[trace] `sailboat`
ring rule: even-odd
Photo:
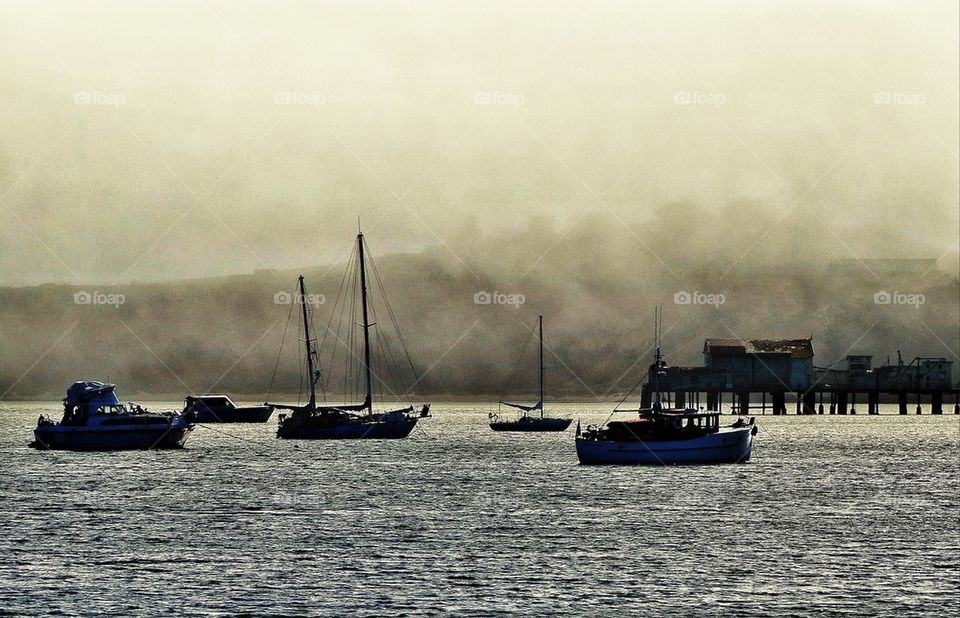
[[[304,341],[307,364],[307,382],[309,386],[309,401],[304,405],[264,403],[274,409],[289,411],[279,415],[277,437],[285,439],[397,439],[409,436],[420,418],[429,417],[429,404],[423,404],[418,411],[412,406],[375,413],[373,406],[373,384],[371,360],[370,322],[368,303],[367,278],[364,250],[364,238],[361,231],[357,236],[357,248],[362,316],[363,342],[363,357],[362,364],[366,393],[362,403],[331,405],[318,405],[316,388],[321,376],[318,351],[315,346],[316,340],[311,338],[312,332],[308,309],[308,299],[302,274],[298,279],[299,297],[305,336]]]
[[[643,464],[652,465],[741,463],[750,460],[753,438],[758,432],[754,417],[747,421],[741,418],[731,425],[720,427],[720,411],[702,411],[692,408],[672,408],[665,406],[661,398],[660,377],[665,374],[660,345],[661,319],[658,309],[655,319],[655,359],[649,375],[653,378],[653,404],[648,408],[639,408],[636,418],[608,421],[604,427],[589,426],[582,434],[578,423],[575,442],[578,458],[581,464]]]
[[[499,408],[497,413],[489,412],[490,428],[494,431],[531,432],[559,432],[567,430],[573,419],[546,417],[544,411],[544,374],[543,351],[543,318],[541,314],[538,318],[539,360],[539,399],[537,403],[529,405],[507,402],[500,399],[499,404],[520,410],[518,417],[512,420],[505,420],[500,417]],[[539,411],[539,415],[530,413]]]

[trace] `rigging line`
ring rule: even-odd
[[[346,278],[346,271],[344,271],[330,310],[330,315],[327,321],[323,338],[318,349],[318,356],[323,356],[324,351],[328,337],[333,333],[333,324],[337,317],[338,308],[341,307],[340,301],[344,286],[344,282]],[[332,354],[335,349],[335,341],[331,347],[331,357],[326,365],[328,369],[325,376],[321,375],[322,385],[322,390],[324,393],[324,401],[326,401],[326,395],[331,386],[332,377],[333,361]],[[334,333],[335,338],[338,333]],[[350,265],[348,260],[347,265]]]
[[[392,355],[392,350],[388,343],[384,329],[379,328],[379,323],[376,329],[376,334],[378,341],[378,345],[384,370],[385,377],[388,379],[393,379],[398,388],[402,388],[403,379],[399,371],[399,367]],[[390,391],[391,395],[398,398],[401,403],[406,401],[402,395],[389,388],[385,381],[378,378],[385,388]]]
[[[313,360],[315,365],[314,369],[318,376],[310,375],[309,378],[312,391],[315,396],[315,385],[321,382],[322,372],[320,363],[319,350],[317,346],[319,339],[317,335],[315,316],[316,310],[312,303],[308,303],[307,297],[301,299],[301,302],[306,303],[306,306],[309,318],[309,323],[312,329],[312,333],[308,333],[308,337],[312,334],[313,336],[314,345],[311,349]],[[321,392],[323,390],[321,385]]]
[[[399,328],[399,325],[394,311],[387,295],[380,276],[379,271],[369,249],[369,243],[367,243],[368,249],[370,253],[370,261],[380,293],[386,307],[393,326],[412,371],[417,384],[419,383],[420,377],[413,362],[404,338]]]
[[[371,373],[375,378],[380,389],[381,405],[384,400],[383,394],[384,390],[390,391],[391,394],[395,394],[383,378],[390,379],[389,373],[392,368],[386,356],[386,349],[388,348],[383,330],[380,326],[374,305],[368,303],[368,308],[375,324],[374,333],[374,339],[376,343],[376,347],[373,353],[378,357],[374,360],[380,364],[378,368],[382,371],[376,371],[371,366]],[[381,376],[381,372],[385,375]]]
[[[328,336],[331,334],[333,321],[337,316],[337,309],[339,306],[341,310],[337,325],[337,330],[334,335],[335,339],[339,339],[339,335],[345,304],[341,305],[340,303],[348,273],[350,272],[350,265],[354,257],[354,252],[351,252],[346,264],[331,311],[327,324],[326,331],[318,349],[318,356],[325,347]],[[331,356],[329,366],[332,372],[334,356],[336,343],[331,343]],[[329,373],[323,391],[329,390],[331,380]],[[326,392],[323,396],[326,397]]]
[[[405,385],[404,378],[400,370],[400,364],[397,360],[393,350],[393,346],[388,344],[385,328],[381,333],[382,343],[388,357],[388,370],[392,371],[401,401],[406,402],[407,400],[404,395],[408,392],[404,388]]]
[[[348,298],[352,298],[352,293],[351,289],[352,279],[349,279],[349,275],[352,270],[355,257],[352,252],[344,272],[344,278],[345,284],[342,291],[342,297],[338,291],[338,298],[336,302],[339,304],[340,310],[337,320],[337,328],[334,334],[334,340],[331,341],[329,365],[331,369],[331,375],[330,382],[332,385],[332,372],[334,368],[340,366],[336,361],[338,360],[336,356],[339,346],[344,346],[349,344],[340,337],[343,330],[345,315],[347,320],[353,319],[347,312]],[[348,390],[342,390],[344,396],[348,395]],[[343,335],[349,338],[349,332]],[[344,381],[344,389],[346,388],[346,381]]]
[[[348,325],[348,346],[345,352],[347,356],[346,363],[348,371],[345,375],[345,395],[349,395],[351,400],[356,400],[357,394],[357,367],[355,350],[356,344],[356,323],[358,319],[358,305],[357,301],[359,282],[359,251],[358,258],[354,265],[351,280],[352,286],[350,294],[351,300],[351,305]]]
[[[521,350],[520,354],[508,379],[499,398],[501,402],[507,394],[513,383],[514,379],[523,365],[524,355],[527,348],[534,334],[534,330],[529,330]]]
[[[382,328],[377,317],[375,306],[371,303],[370,308],[376,325],[375,332],[378,349],[382,364],[382,370],[385,379],[378,377],[384,388],[390,391],[392,395],[396,395],[386,382],[388,380],[393,379],[398,388],[402,388],[402,378],[394,361],[391,357],[392,349],[388,342],[386,334],[386,329]]]
[[[267,397],[267,400],[270,400],[275,382],[275,380],[278,370],[286,334],[288,329],[293,310],[293,305],[293,303],[288,311],[288,316],[281,339],[278,353]]]
[[[305,364],[303,351],[300,346],[297,346],[298,352],[298,371],[299,381],[298,388],[297,405],[301,404],[303,392],[303,377]],[[298,336],[299,334],[299,328],[298,330]]]

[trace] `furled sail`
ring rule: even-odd
[[[529,412],[529,411],[538,410],[543,408],[543,402],[541,401],[531,406],[520,404],[503,401],[500,401],[501,404],[523,410]]]

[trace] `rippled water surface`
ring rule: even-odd
[[[486,426],[486,409],[475,404],[434,404],[434,417],[405,441],[283,442],[274,438],[275,424],[198,427],[185,450],[101,453],[37,452],[26,447],[40,411],[59,415],[56,404],[0,404],[0,614],[187,613],[359,614],[690,615],[842,614],[955,615],[960,607],[960,492],[958,443],[960,416],[763,417],[750,464],[662,468],[582,467],[577,464],[571,431],[557,435],[494,434]],[[590,423],[604,420],[609,406],[567,405],[563,410]]]

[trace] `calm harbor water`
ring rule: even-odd
[[[559,435],[496,435],[486,427],[486,407],[474,404],[434,404],[434,417],[405,441],[297,442],[275,440],[276,418],[266,425],[198,427],[185,450],[101,453],[38,452],[25,447],[40,412],[59,416],[58,404],[0,404],[0,614],[340,614],[569,615],[749,615],[788,614],[917,616],[955,615],[960,608],[960,450],[960,416],[898,415],[869,416],[762,417],[751,463],[729,466],[655,468],[579,467],[573,447],[573,430]],[[605,420],[609,405],[556,406],[587,423]]]

